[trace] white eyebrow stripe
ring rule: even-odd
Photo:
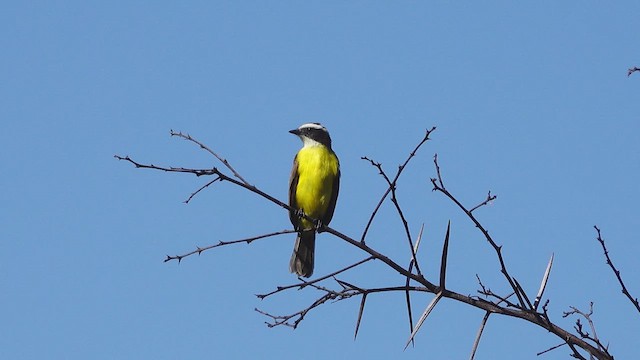
[[[317,123],[306,123],[302,125],[297,129],[299,129],[310,128],[315,129],[327,131],[326,128],[321,125]]]

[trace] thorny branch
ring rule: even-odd
[[[374,209],[366,226],[361,237],[361,241],[364,242],[368,231],[379,209],[386,198],[395,186],[398,179],[409,162],[415,155],[422,145],[429,140],[431,133],[435,131],[437,127],[433,127],[427,130],[423,138],[413,150],[403,164],[399,166],[398,170],[394,178],[390,183],[390,185],[382,196],[378,204]],[[387,182],[388,180],[385,175],[381,170],[381,174],[386,178]],[[373,162],[365,157],[363,159]]]
[[[476,338],[473,344],[470,357],[470,360],[474,360],[476,352],[480,342],[480,340],[484,331],[484,329],[488,321],[491,314],[492,313],[487,311],[484,316],[481,322],[480,326],[476,335]],[[484,290],[484,286],[481,283],[479,277],[476,275],[481,286]],[[511,293],[506,297],[507,299],[513,295],[515,293]],[[496,304],[499,305],[501,301]]]
[[[437,153],[434,157],[434,163],[437,173],[437,178],[432,178],[431,182],[433,186],[433,191],[438,191],[442,193],[452,201],[460,208],[482,233],[486,239],[496,252],[501,268],[501,272],[505,277],[518,298],[519,302],[519,307],[524,309],[526,307],[522,291],[519,288],[513,278],[508,272],[502,255],[502,246],[498,246],[489,233],[473,214],[472,211],[477,209],[482,206],[489,204],[489,203],[497,198],[489,192],[487,199],[471,210],[469,210],[455,197],[446,189],[442,178],[437,156]]]
[[[204,176],[211,176],[215,175],[217,177],[212,181],[227,181],[235,185],[239,186],[264,198],[286,209],[296,211],[287,204],[260,190],[256,187],[232,178],[220,171],[218,168],[214,167],[210,169],[190,169],[179,167],[164,167],[151,164],[147,165],[135,161],[128,156],[124,156],[114,155],[115,158],[122,161],[126,161],[132,164],[137,168],[158,170],[166,172],[185,173],[190,173],[196,175],[197,177]],[[313,222],[315,219],[303,214],[302,216]]]
[[[360,159],[369,161],[372,165],[378,169],[379,173],[386,181],[391,192],[391,200],[394,205],[399,216],[402,222],[408,242],[409,247],[416,270],[417,274],[421,274],[421,271],[419,267],[419,263],[417,261],[412,238],[410,232],[408,223],[397,199],[395,180],[396,182],[398,177],[397,175],[393,182],[391,181],[382,168],[381,163],[376,162],[372,160],[365,156]],[[381,200],[380,205],[387,194],[385,194]],[[412,153],[411,158],[415,153],[417,149]],[[401,172],[402,167],[397,171]]]
[[[469,210],[447,190],[443,182],[438,162],[437,153],[434,157],[434,162],[437,172],[437,178],[432,178],[431,181],[433,185],[433,191],[438,191],[442,193],[455,203],[467,216],[481,232],[496,252],[501,267],[501,271],[514,291],[519,300],[519,307],[524,308],[526,307],[522,292],[516,284],[513,277],[508,273],[502,254],[502,246],[498,246],[489,233],[477,219],[472,212],[480,207],[488,204],[497,198],[489,192],[487,199],[470,210]]]
[[[357,296],[366,296],[370,294],[403,291],[429,292],[428,288],[412,286],[408,287],[403,286],[365,289],[361,289],[337,279],[333,278],[338,284],[342,286],[342,290],[335,290],[310,283],[306,285],[324,293],[322,296],[315,300],[312,304],[305,308],[289,315],[274,315],[257,308],[254,310],[272,319],[272,322],[265,323],[270,327],[282,325],[296,328],[299,324],[310,311],[323,304],[329,301],[337,302]]]
[[[570,307],[571,311],[563,312],[563,317],[565,318],[573,314],[577,314],[583,317],[588,323],[591,330],[591,334],[583,329],[583,326],[579,317],[576,321],[576,324],[574,328],[579,335],[584,339],[588,339],[597,345],[599,349],[607,353],[608,353],[608,346],[604,346],[600,341],[596,332],[595,326],[592,320],[591,315],[593,315],[593,303],[591,301],[588,314],[572,306]]]
[[[198,145],[202,149],[210,153],[216,158],[232,172],[236,178],[237,178],[245,184],[250,185],[230,164],[225,158],[223,158],[213,151],[207,146],[201,142],[195,139],[188,134],[184,134],[181,132],[176,132],[172,130],[170,132],[171,136],[179,137],[192,142]]]
[[[296,328],[309,312],[323,304],[361,296],[361,301],[356,326],[356,335],[362,319],[367,297],[374,294],[400,291],[406,293],[431,293],[436,295],[414,328],[411,318],[410,300],[407,300],[412,330],[407,346],[412,342],[416,333],[438,301],[444,298],[470,305],[485,312],[485,318],[489,314],[497,314],[521,319],[545,329],[557,336],[571,349],[573,357],[585,359],[579,351],[585,351],[596,359],[614,359],[597,338],[589,335],[576,325],[577,336],[552,323],[548,314],[548,298],[542,307],[542,312],[537,312],[538,297],[533,306],[524,290],[508,272],[499,247],[472,212],[496,200],[496,196],[489,192],[485,200],[476,206],[468,209],[446,189],[436,155],[434,159],[437,177],[432,179],[433,189],[442,193],[461,208],[468,218],[473,222],[496,252],[501,266],[501,271],[513,289],[513,293],[506,296],[496,294],[482,284],[478,278],[481,289],[479,293],[487,298],[461,294],[445,288],[447,250],[450,234],[448,228],[442,254],[439,284],[430,281],[418,270],[419,264],[417,253],[419,241],[422,235],[422,228],[415,246],[412,242],[406,221],[395,196],[396,184],[404,168],[435,129],[435,127],[426,131],[425,135],[398,170],[392,181],[382,169],[381,165],[365,157],[372,165],[376,166],[387,183],[388,187],[373,211],[359,241],[327,226],[322,226],[319,230],[329,233],[358,248],[367,254],[366,258],[327,275],[308,281],[299,278],[300,282],[285,286],[278,286],[274,291],[256,296],[262,299],[287,290],[311,288],[323,294],[307,307],[289,315],[274,315],[258,309],[255,310],[272,320],[266,324],[270,327],[282,325]],[[369,228],[382,204],[391,192],[392,201],[403,222],[411,249],[411,259],[408,266],[404,267],[366,244],[365,239]],[[200,192],[216,182],[228,182],[250,191],[287,210],[293,210],[288,205],[250,184],[237,173],[227,160],[218,155],[206,146],[188,135],[172,131],[170,135],[179,137],[197,144],[224,164],[227,169],[233,173],[233,177],[226,174],[215,167],[208,169],[190,169],[178,167],[165,167],[140,163],[127,156],[114,156],[119,160],[128,162],[139,168],[158,170],[166,172],[189,173],[199,176],[215,176],[212,180],[191,194],[187,202]],[[335,277],[373,260],[379,261],[398,274],[406,281],[405,285],[371,288],[367,288],[351,284]],[[293,230],[286,230],[244,239],[217,243],[213,245],[202,247],[182,255],[167,256],[165,261],[176,260],[180,261],[185,257],[218,247],[240,243],[250,243],[256,240],[293,232]],[[336,290],[318,284],[332,279],[340,286]],[[518,299],[517,305],[507,299],[515,293]],[[304,213],[299,216],[315,221]],[[473,354],[477,347],[479,336],[474,345]],[[538,295],[542,296],[543,287]],[[409,285],[413,281],[418,285]],[[415,266],[417,274],[412,271]]]
[[[270,296],[283,291],[293,288],[297,288],[301,290],[307,286],[320,282],[329,278],[332,278],[339,274],[356,267],[364,263],[374,259],[374,257],[370,256],[369,257],[336,271],[324,276],[315,279],[310,281],[306,281],[302,278],[297,278],[302,282],[286,286],[279,286],[274,290],[268,293],[255,295],[260,299],[263,299]]]
[[[422,224],[416,241],[408,267],[409,272],[411,272],[415,263],[417,262],[415,255],[417,253],[423,234],[424,228],[424,224]],[[413,321],[411,301],[411,295],[410,291],[405,291],[405,298],[407,307],[409,326],[410,331],[413,331],[414,327]],[[410,278],[406,278],[405,286],[409,286],[410,282]],[[411,344],[414,344],[413,339]],[[363,301],[364,304],[364,298]]]
[[[295,233],[295,230],[284,230],[275,232],[238,240],[230,241],[220,241],[215,244],[203,247],[196,247],[196,249],[190,252],[180,255],[167,255],[164,262],[167,262],[172,260],[176,260],[179,262],[181,262],[183,258],[196,254],[200,255],[203,252],[217,247],[235,244],[242,243],[249,244],[256,240],[262,239],[274,236],[285,234]]]
[[[604,239],[601,236],[601,231],[596,225],[594,227],[597,233],[597,241],[601,244],[606,260],[607,265],[611,268],[615,275],[619,283],[622,288],[622,292],[631,302],[635,306],[636,310],[640,313],[640,304],[637,297],[636,299],[631,295],[623,281],[620,271],[616,268],[611,259],[609,255],[609,251],[606,247]]]

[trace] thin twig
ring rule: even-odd
[[[201,191],[208,187],[212,184],[217,181],[220,181],[220,178],[214,178],[216,179],[212,180],[201,187],[191,194],[184,202],[186,204],[188,204],[194,196],[198,194]]]
[[[414,246],[409,227],[408,223],[398,202],[395,189],[395,184],[392,188],[391,200],[394,205],[401,220],[405,231],[405,235],[408,241],[409,249],[410,249],[417,274],[421,275],[422,273],[420,269],[418,260],[417,259],[416,254],[414,250]]]
[[[356,267],[364,263],[374,259],[373,255],[366,258],[343,268],[326,275],[310,281],[305,281],[301,278],[299,278],[302,282],[286,286],[279,286],[274,290],[268,293],[262,294],[255,294],[259,299],[263,299],[279,292],[293,288],[297,288],[302,289],[307,286],[324,280],[330,278],[334,277],[334,276]]]
[[[137,168],[142,168],[147,169],[158,170],[166,172],[185,173],[193,174],[198,177],[203,176],[217,176],[219,181],[227,181],[243,188],[260,196],[285,209],[289,211],[298,211],[289,205],[262,191],[255,186],[246,183],[235,179],[221,172],[218,168],[206,169],[193,169],[178,167],[164,167],[151,164],[143,164],[133,160],[128,156],[123,157],[118,155],[114,155],[115,158],[122,161],[126,161],[132,164]],[[305,214],[301,214],[300,216],[316,224],[317,220]],[[323,226],[319,231],[324,229],[327,227]]]
[[[601,351],[607,352],[607,347],[602,344],[598,336],[596,331],[595,326],[591,317],[593,314],[593,302],[590,301],[589,312],[584,312],[572,306],[570,307],[571,311],[563,312],[563,317],[565,318],[573,314],[577,314],[581,316],[586,319],[588,323],[591,330],[591,334],[583,330],[582,324],[579,317],[578,320],[577,318],[575,328],[577,332],[582,338],[590,340],[594,342],[598,347]]]
[[[343,281],[335,279],[343,288],[341,291],[337,291],[313,284],[308,284],[309,287],[316,289],[324,293],[324,294],[307,307],[292,314],[286,315],[274,315],[265,311],[255,308],[256,311],[272,319],[272,322],[266,322],[268,327],[283,326],[291,327],[295,329],[308,313],[315,308],[331,300],[336,301],[345,300],[358,295],[368,295],[374,293],[381,293],[403,291],[407,290],[412,291],[429,292],[428,288],[411,286],[407,288],[403,286],[366,289],[360,289]]]
[[[432,127],[431,129],[426,130],[426,134],[422,140],[413,150],[403,164],[399,166],[398,170],[395,177],[391,182],[394,187],[396,183],[402,172],[409,162],[415,155],[419,149],[426,141],[430,140],[429,137],[432,132],[436,130],[436,127]],[[390,185],[382,196],[378,204],[373,211],[365,228],[361,237],[361,242],[365,242],[366,235],[380,207],[384,200],[392,190],[392,188]]]
[[[236,178],[237,178],[245,184],[250,185],[230,164],[227,160],[223,158],[213,151],[208,147],[199,141],[195,139],[188,134],[184,134],[181,132],[176,132],[172,130],[170,132],[171,136],[176,136],[192,142],[196,144],[201,148],[213,155],[215,157],[233,173]]]
[[[601,231],[597,226],[593,226],[597,232],[597,239],[600,243],[602,247],[607,263],[614,273],[619,283],[622,288],[622,292],[631,302],[635,306],[636,310],[640,313],[640,303],[637,298],[634,298],[630,293],[624,283],[620,272],[615,266],[610,258],[608,249],[606,247],[605,242],[601,236]]]
[[[167,172],[187,173],[191,173],[199,177],[202,176],[207,176],[216,175],[222,178],[222,174],[217,168],[207,169],[193,169],[178,167],[166,167],[158,166],[151,164],[143,164],[133,160],[128,156],[123,157],[118,155],[113,155],[116,159],[129,162],[137,168],[152,169]]]
[[[422,274],[416,256],[414,249],[412,238],[410,232],[408,223],[401,208],[397,198],[396,191],[396,186],[395,182],[398,177],[397,175],[393,183],[386,174],[382,167],[381,163],[373,161],[367,157],[362,157],[361,159],[369,161],[374,167],[376,167],[387,183],[389,189],[391,189],[391,200],[394,205],[399,216],[403,224],[404,229],[405,233],[412,256],[413,263],[415,266],[417,274]],[[381,200],[384,200],[384,196]],[[398,171],[401,172],[400,168]]]
[[[437,159],[437,153],[434,157],[434,162],[438,178],[432,178],[431,180],[433,187],[433,191],[439,191],[442,193],[452,201],[460,208],[482,233],[486,239],[494,249],[497,255],[501,268],[501,272],[507,280],[511,287],[517,295],[520,305],[525,309],[525,302],[512,278],[508,273],[501,251],[501,246],[498,246],[489,233],[484,227],[476,218],[471,211],[470,211],[456,198],[445,188],[440,171],[440,168]]]
[[[273,327],[281,325],[284,325],[295,329],[304,318],[308,312],[320,305],[321,305],[328,301],[335,298],[335,295],[330,292],[328,292],[318,299],[310,306],[293,314],[289,315],[281,316],[273,315],[269,313],[256,308],[254,310],[264,315],[269,317],[273,320],[271,323],[265,322],[268,327]],[[294,318],[293,322],[289,321]]]
[[[270,237],[284,234],[295,233],[295,230],[281,230],[283,231],[274,232],[253,237],[238,240],[230,241],[220,241],[216,244],[211,245],[203,247],[197,247],[196,250],[180,255],[167,255],[163,262],[167,262],[172,260],[176,260],[180,263],[183,258],[196,254],[200,255],[203,252],[217,247],[242,243],[250,244],[252,242],[256,240]]]
[[[441,173],[440,168],[438,162],[438,153],[434,154],[434,162],[436,170],[437,176],[437,181],[439,182],[439,186],[443,189],[445,189],[444,183],[443,182]],[[433,178],[432,181],[433,183]]]
[[[469,212],[472,212],[481,207],[487,205],[491,202],[497,198],[496,196],[491,194],[491,191],[489,191],[486,199],[481,203],[474,207],[469,210]]]

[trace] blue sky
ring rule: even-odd
[[[403,295],[370,297],[357,341],[352,341],[359,300],[327,305],[312,312],[297,330],[266,327],[254,307],[277,313],[294,312],[314,299],[317,293],[293,291],[262,301],[253,296],[296,281],[287,268],[294,237],[290,235],[238,246],[221,248],[175,263],[163,263],[164,255],[183,253],[196,247],[290,228],[286,211],[223,182],[206,190],[187,205],[181,203],[207,179],[139,170],[114,159],[113,154],[128,155],[142,162],[187,167],[212,167],[216,161],[192,144],[169,136],[170,129],[189,133],[226,157],[248,181],[284,201],[291,161],[301,142],[286,131],[311,120],[329,127],[342,168],[341,192],[332,227],[357,238],[386,184],[360,156],[370,156],[392,173],[431,125],[439,127],[400,180],[398,194],[414,234],[425,224],[425,239],[419,256],[427,275],[436,278],[440,248],[447,221],[452,221],[448,284],[452,290],[471,295],[477,290],[476,273],[495,291],[507,291],[493,252],[466,218],[440,194],[431,192],[432,156],[438,153],[447,187],[468,206],[481,202],[490,189],[498,201],[478,211],[479,218],[503,247],[509,269],[534,294],[551,253],[556,256],[547,293],[551,318],[568,329],[574,321],[560,317],[572,305],[586,310],[593,300],[598,334],[617,358],[636,358],[640,322],[606,266],[592,226],[598,224],[631,292],[640,297],[640,280],[637,276],[640,161],[640,73],[626,77],[627,68],[640,65],[640,4],[632,1],[555,3],[363,2],[23,2],[0,4],[0,102],[0,117],[3,123],[0,236],[1,359],[69,359],[354,358],[467,358],[483,312],[449,301],[442,301],[417,335],[415,348],[402,350],[409,333]],[[513,319],[491,317],[476,358],[536,358],[535,354],[560,342],[546,332]],[[409,259],[400,221],[387,202],[371,230],[369,244],[403,264]],[[361,253],[329,235],[318,236],[316,275],[327,273],[364,257]],[[362,286],[399,286],[405,281],[375,262],[342,278]],[[432,297],[415,295],[416,318]],[[566,359],[569,351],[563,347],[541,358]]]

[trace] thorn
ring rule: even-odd
[[[429,304],[423,313],[415,327],[412,332],[411,335],[404,348],[404,351],[409,346],[422,325],[428,316],[442,297],[443,293],[439,291]]]
[[[367,294],[368,293],[363,293],[358,316],[355,330],[354,339],[355,341],[357,338],[357,337],[362,318],[366,300]]]
[[[451,224],[450,220],[449,220],[443,246],[441,261],[440,276],[440,287],[441,289],[445,289],[446,270],[447,264],[448,249],[450,236],[450,224]]]

